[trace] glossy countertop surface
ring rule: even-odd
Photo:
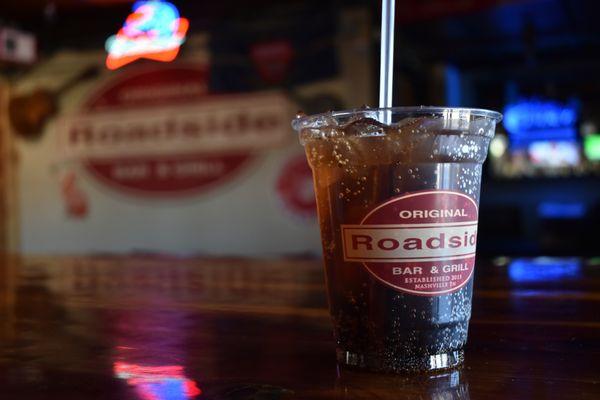
[[[3,258],[0,280],[0,399],[116,399],[120,400],[271,399],[600,399],[600,264],[598,260],[562,259],[508,259],[480,260],[476,267],[473,312],[464,367],[431,375],[380,375],[339,370],[336,365],[321,264],[314,260],[181,259],[146,255],[130,257]]]

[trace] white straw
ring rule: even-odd
[[[394,51],[394,30],[395,8],[395,0],[382,0],[381,38],[380,61],[380,84],[379,107],[392,107],[393,77]]]

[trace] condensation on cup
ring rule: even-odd
[[[323,248],[330,311],[334,326],[338,362],[343,366],[386,372],[422,371],[449,368],[460,364],[463,360],[471,308],[481,174],[489,143],[502,116],[496,112],[478,109],[423,107],[399,107],[384,109],[362,109],[296,117],[292,125],[298,131],[313,173]]]

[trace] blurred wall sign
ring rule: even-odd
[[[114,79],[88,96],[79,113],[65,116],[58,121],[58,142],[64,159],[79,161],[101,182],[125,192],[143,196],[168,196],[198,193],[226,181],[247,164],[257,153],[283,145],[288,141],[291,106],[286,97],[279,92],[227,95],[207,95],[208,68],[201,65],[178,66],[170,65],[135,71]]]
[[[37,47],[35,35],[11,28],[0,28],[0,61],[24,64],[31,64],[35,62],[37,58]]]
[[[189,20],[180,17],[177,8],[171,3],[158,0],[140,1],[134,3],[132,12],[127,18],[123,26],[116,35],[110,36],[106,42],[107,57],[106,62],[107,69],[116,69],[141,58],[145,58],[159,61],[168,62],[175,59],[185,38],[189,25]]]

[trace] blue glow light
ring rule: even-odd
[[[558,281],[572,279],[579,277],[581,268],[581,262],[579,259],[567,258],[537,258],[533,259],[515,259],[509,263],[508,269],[509,277],[513,282],[535,282]]]
[[[504,126],[508,132],[513,145],[525,145],[533,141],[556,140],[566,141],[575,140],[577,132],[576,127],[578,116],[578,107],[576,102],[572,101],[566,104],[553,101],[534,100],[521,100],[513,104],[508,105],[504,111]]]
[[[139,13],[142,16],[126,22],[123,28],[125,30],[132,30],[135,32],[151,32],[160,37],[169,37],[171,34],[173,22],[180,18],[179,10],[173,4],[166,2],[153,0],[155,1],[139,1],[133,4],[133,14]]]
[[[445,68],[446,96],[446,104],[451,107],[457,107],[461,106],[461,79],[459,69],[453,66],[448,66]]]
[[[537,211],[540,217],[550,219],[578,219],[584,217],[586,213],[586,208],[585,204],[578,202],[565,203],[557,202],[544,202],[539,204]]]

